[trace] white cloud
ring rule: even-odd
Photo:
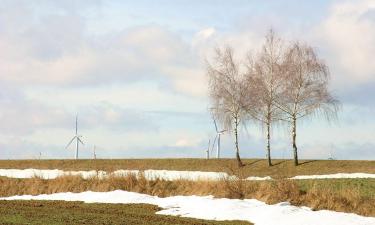
[[[334,74],[333,79],[333,84],[337,86],[351,87],[369,82],[375,82],[375,65],[373,62],[375,55],[375,16],[375,1],[362,0],[360,1],[338,1],[333,4],[327,18],[314,31],[323,44],[323,50],[327,55],[327,59]]]
[[[37,101],[32,101],[28,99],[20,92],[11,88],[3,87],[0,91],[0,103],[1,107],[0,116],[0,130],[2,135],[26,135],[32,133],[34,130],[43,128],[59,126],[60,127],[64,127],[69,117],[69,115],[64,109],[56,107],[49,107]]]
[[[98,36],[94,36],[87,33],[84,18],[78,15],[52,13],[47,15],[39,14],[31,7],[26,7],[24,18],[30,18],[30,21],[18,20],[9,25],[9,21],[14,14],[0,16],[0,23],[8,25],[13,29],[0,29],[0,46],[2,50],[0,54],[0,81],[25,86],[31,85],[74,86],[90,86],[132,82],[146,80],[151,80],[157,83],[170,83],[166,88],[173,91],[190,95],[205,95],[204,88],[201,81],[205,74],[200,66],[201,60],[196,54],[190,43],[185,41],[178,35],[161,26],[154,25],[129,28],[122,31]],[[2,10],[15,7],[12,4]]]
[[[207,42],[207,40],[208,40],[214,36],[217,32],[214,27],[208,27],[210,28],[206,28],[199,31],[194,35],[192,43],[193,43],[193,46],[196,46],[202,43],[203,42]]]
[[[282,14],[268,11],[261,15],[246,16],[240,24],[226,24],[222,27],[213,23],[200,22],[200,28],[173,29],[160,23],[144,24],[137,22],[130,27],[112,24],[116,29],[104,29],[100,32],[92,33],[95,27],[88,27],[87,18],[100,12],[99,8],[89,13],[86,11],[91,2],[38,1],[38,5],[27,1],[7,1],[0,4],[0,100],[0,137],[2,149],[16,149],[21,156],[22,149],[30,149],[32,156],[39,152],[38,146],[52,155],[60,155],[48,149],[61,150],[73,131],[75,113],[79,113],[81,129],[88,143],[106,146],[104,151],[111,151],[111,155],[126,156],[202,156],[207,144],[208,134],[214,131],[206,109],[207,100],[204,59],[212,54],[214,47],[228,44],[234,47],[238,56],[259,47],[270,24],[277,24],[276,31],[283,37],[307,41],[317,48],[320,56],[327,61],[333,76],[333,84],[345,92],[350,88],[359,87],[361,99],[370,99],[372,84],[363,89],[363,84],[374,81],[375,64],[371,61],[375,56],[375,22],[374,3],[370,1],[335,1],[327,17],[317,24],[304,23],[306,18],[283,18]],[[314,123],[315,127],[302,128],[300,137],[301,153],[308,157],[325,157],[326,148],[332,140],[342,143],[346,141],[365,141],[372,147],[371,130],[371,110],[364,116],[363,112],[344,112],[352,116],[345,119],[344,126],[329,130],[320,123]],[[247,135],[241,136],[242,155],[263,157],[264,141],[256,128],[251,140]],[[278,138],[275,134],[273,155],[280,157],[290,153],[289,136]],[[233,143],[229,134],[223,137],[223,155],[233,157]],[[49,144],[58,142],[58,147]],[[346,132],[348,126],[353,132]],[[153,113],[160,110],[166,113]]]
[[[193,137],[180,137],[182,138],[178,138],[173,146],[180,147],[184,147],[195,146],[200,145],[198,144],[202,141],[201,138]]]
[[[98,105],[91,105],[83,106],[80,112],[80,121],[84,129],[95,128],[103,128],[120,134],[128,132],[142,132],[147,134],[155,132],[159,129],[158,125],[144,112],[129,108],[125,108],[107,103],[102,103]]]

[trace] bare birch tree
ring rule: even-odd
[[[272,167],[271,154],[271,145],[270,141],[271,137],[271,129],[272,123],[278,121],[280,117],[279,109],[275,105],[275,101],[279,96],[281,91],[282,83],[281,69],[285,55],[282,40],[276,37],[274,31],[270,30],[266,37],[260,53],[256,56],[255,60],[248,60],[248,72],[247,77],[248,85],[252,86],[251,91],[256,90],[256,96],[259,102],[258,107],[253,107],[249,108],[249,113],[255,120],[259,121],[266,130],[266,156],[268,161],[268,165]]]
[[[207,62],[207,73],[209,80],[209,94],[211,99],[212,109],[215,116],[224,127],[226,129],[233,132],[235,145],[236,157],[239,167],[243,166],[240,156],[239,142],[238,137],[240,124],[243,123],[247,114],[246,107],[248,107],[250,99],[249,97],[248,86],[246,85],[244,73],[240,72],[240,63],[234,59],[233,49],[229,47],[225,47],[224,49],[216,49],[213,65]]]
[[[324,116],[327,120],[336,117],[340,104],[330,93],[328,89],[329,81],[329,73],[327,65],[321,60],[317,56],[313,48],[304,44],[296,43],[292,44],[285,55],[285,61],[283,67],[283,92],[279,99],[276,100],[276,105],[284,114],[286,119],[290,126],[291,130],[292,141],[294,160],[294,164],[298,166],[298,153],[296,141],[297,133],[297,120],[313,115],[318,116]]]

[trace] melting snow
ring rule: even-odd
[[[296,176],[290,179],[334,179],[353,178],[375,178],[375,174],[361,173],[338,173],[336,174],[318,175],[304,175]]]
[[[26,169],[22,170],[18,169],[0,169],[0,176],[3,176],[13,178],[26,178],[39,177],[43,179],[54,179],[60,176],[69,175],[77,175],[87,179],[91,177],[95,177],[104,178],[111,175],[118,176],[125,176],[129,174],[137,175],[142,171],[136,170],[118,170],[111,173],[108,173],[104,171],[64,171],[55,169],[55,170]],[[224,172],[213,172],[191,171],[184,171],[162,170],[144,170],[143,173],[146,178],[150,180],[154,180],[158,178],[166,180],[173,180],[184,179],[196,181],[197,180],[219,180],[225,178],[235,178],[234,176],[230,176]],[[264,180],[271,179],[271,177],[249,177],[248,180]]]
[[[313,211],[307,207],[299,207],[293,206],[286,202],[280,203],[273,205],[269,205],[257,200],[251,199],[240,200],[236,199],[214,198],[211,196],[200,197],[196,196],[178,196],[163,198],[142,194],[117,190],[110,192],[94,192],[70,193],[59,193],[47,195],[31,196],[30,195],[1,198],[1,200],[54,200],[77,201],[83,201],[89,203],[144,203],[156,205],[164,209],[158,212],[158,214],[171,215],[202,219],[217,220],[246,220],[258,225],[323,225],[327,224],[334,225],[375,225],[375,218],[371,217],[365,217],[350,213],[345,213],[325,210]]]
[[[87,179],[91,177],[95,177],[104,178],[111,175],[118,176],[124,176],[130,174],[136,175],[141,171],[137,170],[118,170],[111,173],[108,173],[104,171],[97,171],[93,170],[89,171],[66,171],[60,170],[24,169],[25,170],[17,169],[0,169],[0,176],[3,176],[13,178],[26,178],[39,177],[45,179],[54,179],[60,176],[69,175],[77,175]],[[141,172],[143,172],[146,178],[146,179],[153,180],[158,178],[166,180],[174,180],[183,179],[196,181],[197,180],[219,180],[225,178],[235,178],[234,176],[230,176],[224,172],[213,172],[191,171],[156,170],[145,170]],[[289,179],[317,179],[350,178],[375,178],[375,174],[359,173],[337,173],[339,174],[315,175],[306,175],[296,176]],[[245,179],[248,180],[270,180],[273,179],[269,176],[263,177],[259,177],[252,176]]]

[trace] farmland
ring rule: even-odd
[[[274,160],[274,166],[269,167],[266,160],[254,159],[244,159],[245,167],[238,168],[235,160],[231,159],[126,159],[105,159],[87,160],[0,160],[0,169],[26,169],[30,168],[50,170],[57,169],[64,171],[88,171],[92,170],[109,172],[109,176],[100,178],[96,176],[84,178],[77,175],[65,175],[52,179],[45,179],[36,175],[29,178],[0,177],[0,197],[5,197],[19,195],[34,195],[70,192],[79,193],[90,191],[105,193],[117,190],[127,191],[161,197],[178,196],[206,196],[210,195],[216,198],[241,199],[257,199],[268,204],[276,204],[282,202],[288,202],[296,206],[307,206],[315,210],[325,209],[342,212],[353,213],[365,216],[375,216],[375,179],[310,179],[292,180],[287,178],[300,175],[308,175],[344,173],[350,174],[354,172],[371,174],[375,173],[375,161],[353,161],[315,160],[301,161],[300,165],[295,167],[292,160]],[[245,222],[235,221],[216,222],[160,215],[154,214],[161,209],[154,205],[134,204],[106,204],[102,203],[90,204],[79,202],[65,202],[57,201],[47,202],[46,201],[18,201],[2,202],[1,206],[2,214],[1,221],[6,221],[6,224],[58,224],[62,221],[69,221],[69,224],[90,224],[98,222],[102,224],[121,224],[125,221],[130,221],[134,224],[206,224],[250,224]],[[223,172],[236,177],[236,179],[222,178],[210,180],[192,180],[179,178],[171,180],[167,180],[162,177],[149,180],[142,171],[147,170],[203,171],[208,172]],[[139,174],[132,174],[117,176],[110,173],[117,170],[140,170]],[[270,176],[273,180],[256,181],[242,180],[249,176],[263,177]],[[37,208],[38,213],[32,215],[33,219],[27,217]],[[62,213],[47,214],[48,209]]]
[[[248,222],[234,221],[211,221],[186,218],[171,216],[160,215],[154,214],[161,209],[156,206],[143,204],[87,204],[80,202],[48,201],[0,201],[0,218],[1,224],[8,225],[17,225],[21,224],[36,225],[44,224],[55,225],[75,225],[90,224],[113,225],[127,224],[138,225],[154,224],[157,225],[223,225],[252,225]]]
[[[150,180],[141,174],[131,174],[124,176],[110,176],[104,179],[97,177],[92,177],[85,179],[79,176],[64,176],[53,179],[44,179],[37,177],[19,179],[4,177],[0,178],[0,196],[29,195],[50,194],[54,193],[71,192],[78,193],[86,191],[107,192],[109,191],[120,190],[142,193],[154,196],[164,197],[181,195],[186,196],[194,195],[201,196],[211,195],[219,198],[242,199],[257,199],[270,204],[274,204],[287,201],[295,205],[308,206],[314,209],[326,209],[344,212],[353,212],[361,215],[370,216],[375,216],[375,179],[345,179],[293,180],[282,178],[264,181],[248,181],[240,179],[233,179],[225,178],[217,180],[200,180],[196,181],[180,179],[174,180],[170,180],[158,179]]]
[[[236,161],[233,159],[185,159],[103,159],[91,160],[87,159],[77,160],[0,160],[0,169],[25,169],[29,168],[42,169],[58,169],[67,171],[88,170],[94,170],[113,171],[121,169],[131,169],[144,170],[148,169],[165,170],[192,171],[201,171],[224,172],[231,174],[238,172]],[[375,161],[341,160],[301,160],[300,165],[295,167],[292,160],[273,160],[274,166],[269,167],[266,160],[260,159],[243,159],[245,165],[240,171],[243,176],[255,176],[290,177],[300,175],[329,174],[340,173],[355,173],[359,172],[366,173],[375,173]]]

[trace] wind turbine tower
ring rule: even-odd
[[[76,141],[76,146],[75,159],[78,159],[79,153],[79,144],[81,143],[83,146],[84,144],[81,138],[82,138],[82,135],[78,135],[78,116],[76,116],[76,120],[75,135],[70,141],[67,145],[66,148],[66,149],[74,142],[72,141]]]
[[[208,146],[206,150],[206,158],[209,159],[210,157],[210,141],[211,141],[209,138],[208,145]]]
[[[213,119],[215,127],[216,134],[213,144],[213,148],[215,144],[216,141],[217,143],[217,158],[220,158],[220,151],[221,135],[227,130],[219,130],[215,119]]]
[[[97,158],[96,151],[96,145],[94,145],[93,152],[93,158],[96,159]]]

